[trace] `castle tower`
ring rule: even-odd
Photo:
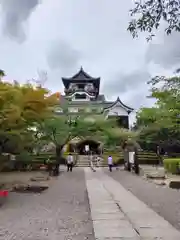
[[[73,101],[93,101],[97,99],[99,94],[100,80],[100,78],[95,78],[91,76],[84,71],[82,67],[81,68],[78,73],[73,76],[69,78],[62,78],[62,82],[63,82],[65,88],[64,90],[66,98],[67,99]]]

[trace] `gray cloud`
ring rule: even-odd
[[[49,67],[53,70],[60,70],[62,74],[71,71],[71,70],[76,68],[79,69],[81,63],[80,62],[81,56],[82,58],[80,51],[77,50],[72,47],[71,45],[64,41],[60,40],[61,41],[55,41],[50,48],[47,54],[47,60]]]
[[[33,12],[40,2],[39,0],[1,0],[0,5],[1,3],[2,10],[3,30],[5,34],[11,38],[15,39],[15,40],[20,42],[24,41],[26,37],[25,30],[23,27],[23,23],[29,18],[32,12]]]
[[[147,94],[144,92],[145,86],[139,83],[146,83],[149,79],[149,74],[144,67],[144,56],[147,46],[147,41],[140,37],[134,41],[127,30],[129,18],[129,10],[133,4],[131,0],[123,1],[123,5],[119,0],[108,1],[110,0],[75,0],[60,0],[48,0],[44,1],[40,9],[37,0],[0,0],[2,11],[1,19],[5,33],[16,40],[23,40],[28,20],[30,28],[29,37],[26,38],[26,44],[14,45],[13,41],[5,41],[3,36],[0,47],[1,53],[0,63],[2,67],[8,74],[7,79],[17,79],[22,82],[26,79],[36,74],[37,68],[46,69],[48,73],[48,80],[46,84],[52,91],[63,91],[63,87],[61,83],[61,77],[67,77],[72,75],[78,71],[81,65],[91,75],[95,77],[101,76],[101,92],[105,94],[108,98],[116,98],[118,94],[124,102],[133,107],[136,106],[135,100],[139,103],[142,98],[131,98],[135,92],[139,92],[143,88],[142,96]],[[135,71],[133,69],[140,69]]]
[[[111,79],[107,82],[104,84],[103,91],[108,93],[109,94],[117,94],[115,95],[121,94],[127,92],[131,90],[138,91],[138,87],[143,83],[146,84],[146,82],[150,80],[151,76],[149,72],[145,69],[140,69],[136,70],[131,72],[132,73],[122,74],[123,73],[117,74],[115,75],[111,81]]]
[[[163,34],[164,35],[160,35],[158,38],[160,41],[160,43],[151,43],[149,46],[145,56],[146,60],[147,63],[152,62],[156,64],[158,64],[165,68],[169,68],[169,69],[178,65],[180,66],[180,34],[177,32],[175,32],[168,36]]]
[[[127,104],[133,105],[132,106],[133,108],[138,109],[145,106],[149,107],[153,105],[156,101],[155,99],[150,98],[146,97],[148,96],[150,92],[149,91],[148,86],[146,87],[142,85],[138,88],[138,91],[134,91],[133,94],[131,91],[131,94],[129,93],[127,101],[126,100]]]

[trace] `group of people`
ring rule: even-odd
[[[101,159],[99,156],[91,155],[89,157],[89,164],[93,171],[95,168],[93,167],[97,166],[95,167],[99,167]],[[72,172],[74,164],[74,156],[70,153],[69,153],[66,159],[67,171],[68,173],[69,171]],[[109,171],[112,172],[113,163],[113,159],[111,155],[110,157],[109,155],[108,160]],[[49,167],[50,169],[50,166]]]
[[[96,156],[90,155],[90,166],[92,169],[93,171],[94,169],[94,162],[97,168],[98,166],[99,168],[100,160],[101,160],[99,156]],[[73,156],[70,152],[67,157],[67,172],[69,172],[70,171],[71,173],[73,168],[74,162]],[[113,159],[112,156],[109,156],[108,159],[108,163],[109,171],[112,172],[113,163]]]

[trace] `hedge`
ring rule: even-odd
[[[22,154],[16,155],[16,161],[14,161],[15,165],[15,168],[12,167],[12,161],[9,161],[9,160],[8,156],[0,156],[0,171],[7,171],[18,170],[22,171],[35,170],[39,170],[39,169],[42,164],[46,164],[47,159],[51,159],[49,160],[53,163],[57,162],[56,161],[56,155],[54,154],[44,153],[39,155],[35,155],[29,154],[25,152],[20,153]],[[67,159],[65,159],[68,154],[68,153],[64,154],[62,159],[61,164],[65,164],[66,160]],[[75,156],[75,164],[76,164],[78,159],[77,156],[79,156],[75,153],[73,153],[71,154]]]
[[[179,173],[180,165],[180,158],[166,158],[168,159],[164,159],[163,164],[164,164],[164,168],[169,172],[173,174],[179,174],[180,172]]]
[[[148,151],[144,152],[140,151],[139,153],[138,151],[138,156],[139,164],[145,164],[154,165],[159,163],[159,159],[156,153],[152,152],[146,152]],[[113,152],[104,152],[103,157],[105,161],[106,162],[107,162],[108,156],[111,155],[113,159],[114,164],[120,164],[118,165],[124,164],[124,160],[123,153],[121,152],[117,153]]]

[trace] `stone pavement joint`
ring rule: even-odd
[[[127,190],[119,183],[107,175],[100,169],[96,172],[92,172],[89,168],[85,168],[86,182],[94,229],[94,232],[96,239],[103,240],[113,239],[136,240],[138,239],[143,240],[180,240],[180,232],[177,230],[168,222],[151,209],[144,203],[137,198],[130,192]]]

